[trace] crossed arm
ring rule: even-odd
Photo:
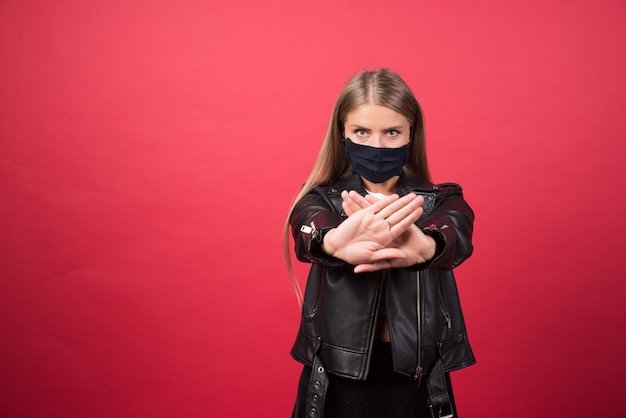
[[[349,218],[328,232],[323,237],[322,248],[326,253],[355,266],[355,273],[375,271],[381,269],[406,267],[426,262],[434,256],[436,248],[435,240],[421,231],[415,224],[422,213],[423,197],[411,193],[401,198],[397,195],[392,195],[380,200],[370,196],[364,197],[354,191],[343,191],[341,195],[343,200],[342,206]]]

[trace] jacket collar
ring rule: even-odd
[[[437,187],[430,182],[420,177],[413,175],[404,173],[401,175],[399,187],[397,192],[401,197],[411,192],[431,192]],[[340,194],[344,190],[354,190],[363,195],[365,195],[366,191],[359,175],[355,174],[352,174],[341,179],[335,183],[328,186],[327,192],[330,194]]]
[[[349,190],[354,190],[363,195],[366,193],[366,192],[360,177],[356,174],[352,174],[348,176],[341,179],[328,187],[328,194],[340,194],[344,190],[351,191]]]

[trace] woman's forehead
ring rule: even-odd
[[[366,125],[396,125],[401,126],[409,124],[408,120],[403,115],[388,107],[371,103],[367,103],[356,107],[347,114],[345,125],[365,126]]]

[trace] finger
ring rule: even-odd
[[[342,208],[346,214],[346,215],[350,216],[355,213],[357,209],[355,209],[352,205],[352,200],[349,196],[348,192],[345,190],[341,192],[342,202]]]
[[[354,272],[357,273],[372,272],[384,269],[388,269],[394,266],[388,261],[381,261],[376,263],[360,264],[354,267]]]
[[[380,270],[387,268],[391,268],[386,266],[379,263],[374,263],[370,264],[362,264],[355,266],[354,271],[354,273],[359,273],[372,272]]]
[[[342,208],[348,217],[354,214],[355,212],[350,206],[350,205],[345,202],[347,201],[342,201]]]
[[[366,208],[370,213],[376,214],[380,212],[384,208],[398,201],[401,198],[397,194],[393,194],[385,197],[385,198],[372,203]],[[393,213],[395,210],[391,210],[389,214]],[[402,204],[399,206],[401,207],[404,205]]]
[[[391,225],[389,229],[393,239],[397,238],[399,236],[412,226],[423,213],[423,208],[419,207],[414,211],[409,214],[398,222],[394,224],[391,223],[391,221],[388,221],[390,225]]]
[[[380,199],[376,197],[369,194],[364,197],[370,204],[377,202]]]
[[[419,212],[416,218],[416,211],[422,208],[423,200],[423,196],[418,196],[405,205],[397,210],[392,214],[387,217],[391,225],[395,225],[399,223],[404,219],[408,217],[414,218],[411,222],[415,221],[423,211]]]
[[[390,248],[384,248],[374,251],[369,258],[370,263],[374,263],[381,262],[386,260],[388,261],[394,259],[401,259],[406,258],[406,253],[398,248],[394,248],[388,247]]]
[[[358,201],[353,198],[348,192],[344,191],[341,195],[343,200],[342,203],[342,207],[347,215],[350,216],[360,210],[370,205],[369,203],[365,201],[365,205]],[[358,193],[356,194],[361,197]]]
[[[341,195],[343,200],[342,207],[348,216],[366,207],[370,206],[370,203],[365,200],[361,195],[356,192],[352,191],[348,192],[344,190]]]
[[[369,201],[363,196],[362,195],[355,191],[350,191],[349,196],[354,202],[362,208],[365,208],[371,206],[371,204],[379,200],[377,199],[373,200],[375,201]],[[366,195],[369,196],[371,195]]]
[[[411,202],[405,206],[399,209],[391,215],[386,219],[390,226],[391,227],[401,225],[409,225],[415,222],[423,212],[423,208],[420,203],[420,202],[416,200]]]
[[[391,221],[397,221],[400,219],[405,217],[423,204],[423,197],[410,193],[395,201],[388,202],[386,206],[380,209],[376,214],[383,218],[388,218],[395,214]]]

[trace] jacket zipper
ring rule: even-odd
[[[368,377],[370,365],[376,331],[377,323],[379,315],[379,311],[382,297],[382,290],[385,285],[386,279],[386,270],[383,270],[382,273],[381,284],[377,291],[377,301],[374,316],[374,320],[370,339],[368,352],[366,360],[365,377]]]
[[[423,367],[421,365],[421,361],[422,357],[421,353],[422,347],[422,326],[421,321],[422,317],[421,312],[421,271],[418,271],[416,278],[416,303],[417,325],[417,365],[414,378],[418,382],[418,386],[421,385],[421,381],[424,373]]]
[[[441,308],[447,325],[448,330],[452,330],[451,322],[451,318],[447,308],[447,306],[444,301],[443,298],[441,287],[441,279],[439,280],[438,293]]]

